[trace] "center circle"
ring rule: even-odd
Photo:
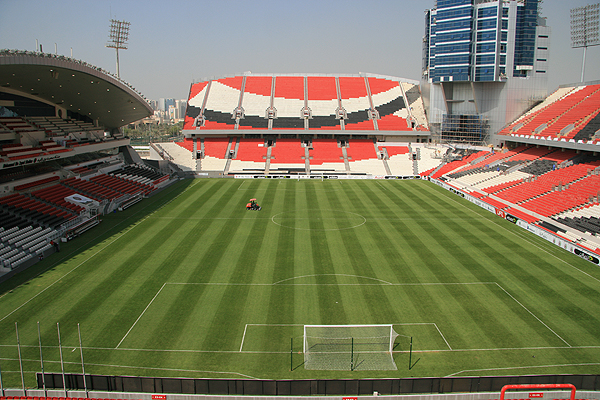
[[[366,222],[366,218],[359,214],[347,211],[335,210],[313,209],[304,209],[306,210],[286,211],[282,212],[275,215],[271,218],[272,222],[280,226],[298,230],[331,231],[343,230],[356,228],[362,225]]]

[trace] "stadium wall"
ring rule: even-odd
[[[120,399],[166,400],[166,396],[157,396],[156,393],[169,393],[169,400],[180,400],[191,399],[193,395],[230,396],[325,396],[338,395],[347,396],[372,395],[376,392],[380,395],[392,395],[439,394],[428,396],[419,396],[419,400],[440,399],[440,394],[445,393],[443,400],[482,400],[497,399],[503,386],[510,384],[544,384],[571,383],[579,390],[575,396],[579,399],[600,399],[600,375],[545,375],[425,378],[371,379],[342,379],[272,380],[250,379],[199,379],[90,375],[86,375],[87,390],[95,393],[86,397],[114,398],[117,391]],[[63,378],[61,373],[45,373],[46,389],[62,389],[52,396],[64,396]],[[68,390],[84,391],[82,374],[65,374],[65,382]],[[565,399],[565,392],[548,391],[535,398],[542,399]],[[506,395],[506,399],[523,399],[524,393],[511,392]],[[43,388],[42,373],[37,373],[38,389]],[[27,395],[31,396],[40,391],[28,390]],[[83,397],[80,392],[66,397]],[[20,395],[24,391],[13,389],[15,395]]]

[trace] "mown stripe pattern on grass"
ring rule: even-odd
[[[63,251],[34,267],[41,273],[20,286],[0,285],[0,365],[6,385],[19,386],[14,322],[18,322],[26,371],[39,370],[36,323],[40,321],[47,369],[58,371],[56,323],[60,321],[63,344],[71,350],[77,347],[77,323],[81,324],[88,373],[204,377],[315,378],[314,374],[301,368],[302,324],[393,324],[399,334],[394,354],[399,370],[395,372],[319,372],[318,377],[447,376],[469,370],[468,374],[563,373],[600,373],[600,366],[574,366],[570,364],[595,363],[600,353],[600,272],[593,266],[430,183],[418,181],[322,181],[266,180],[246,181],[224,179],[185,181],[121,213],[105,216],[100,227],[63,247]],[[410,371],[406,368],[408,340],[412,335],[419,362]],[[78,372],[79,353],[66,351],[67,371]],[[263,208],[261,212],[245,211],[245,203],[255,196]],[[289,341],[294,340],[294,371],[290,372]]]

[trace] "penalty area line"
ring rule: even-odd
[[[133,324],[114,349],[118,349],[119,347],[129,334],[136,325],[141,318],[161,292],[167,283],[164,283],[152,299]]]
[[[244,330],[241,343],[239,352],[242,352],[242,350],[246,334],[247,330],[248,324],[246,324]]]
[[[551,332],[559,339],[569,347],[573,347],[565,340],[556,332],[551,328],[531,311],[511,294],[505,289],[500,285],[496,283],[498,287],[520,306],[528,313],[532,316],[540,323]]]
[[[242,349],[244,344],[245,338],[247,331],[248,326],[303,326],[303,324],[267,324],[263,323],[261,324],[245,324],[244,332],[243,333],[240,347],[239,352],[242,352]]]
[[[433,323],[433,324],[440,335],[450,350],[453,350],[439,328],[436,323]]]

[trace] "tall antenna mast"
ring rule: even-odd
[[[119,49],[128,49],[127,44],[129,33],[130,22],[122,21],[114,19],[111,19],[110,22],[109,42],[104,47],[111,48],[116,48],[116,73],[118,78],[120,79],[119,62]]]

